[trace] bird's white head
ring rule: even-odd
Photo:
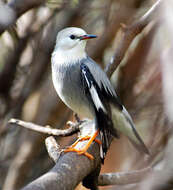
[[[69,27],[60,31],[57,36],[55,49],[54,53],[58,54],[59,58],[62,57],[65,59],[68,59],[72,61],[77,61],[75,60],[80,59],[86,56],[85,49],[86,45],[86,41],[89,39],[95,38],[98,36],[94,35],[91,35],[86,33],[83,29],[75,27]]]

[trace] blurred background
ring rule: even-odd
[[[88,54],[104,68],[108,65],[117,48],[120,44],[123,26],[129,26],[144,15],[157,0],[53,0],[46,1],[42,0],[13,0],[9,1],[5,0],[0,0],[0,58],[0,190],[17,190],[46,172],[54,166],[53,162],[49,157],[46,151],[44,140],[47,136],[24,128],[7,124],[8,120],[12,118],[17,118],[25,121],[29,121],[44,126],[49,125],[55,128],[66,129],[66,122],[73,119],[72,113],[59,99],[52,85],[51,72],[51,64],[50,59],[55,43],[56,36],[58,31],[66,27],[73,26],[81,27],[89,33],[98,35],[98,38],[89,42],[87,48]],[[125,171],[143,168],[150,166],[161,168],[164,166],[163,162],[166,156],[165,152],[170,135],[170,129],[173,119],[173,91],[173,67],[171,61],[172,55],[171,53],[173,41],[172,35],[173,27],[173,11],[172,0],[166,2],[164,7],[159,10],[153,19],[158,20],[155,22],[149,22],[140,33],[134,38],[121,61],[121,63],[111,77],[112,82],[121,100],[130,113],[136,125],[137,129],[151,152],[151,157],[139,154],[123,135],[120,140],[114,140],[106,157],[105,163],[102,167],[102,172],[110,172]],[[58,143],[63,147],[72,143],[76,135],[69,137],[57,138]],[[15,19],[17,24],[7,27],[7,23],[13,22]],[[115,186],[101,187],[108,190],[115,189]],[[76,189],[80,190],[85,188],[80,184]],[[120,189],[124,189],[123,185]]]

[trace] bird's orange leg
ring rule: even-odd
[[[93,160],[94,158],[91,154],[87,153],[87,151],[93,141],[98,142],[96,143],[100,144],[102,143],[98,140],[96,138],[99,133],[99,131],[97,131],[91,136],[79,137],[79,139],[77,139],[77,141],[70,146],[70,147],[63,151],[66,152],[76,152],[80,155],[82,155],[82,154],[86,156],[90,159]],[[78,149],[74,148],[78,143],[79,142],[84,140],[89,140],[85,146],[86,147],[81,148],[83,149]]]
[[[83,137],[82,136],[78,138],[82,138],[78,140],[81,141],[88,140],[92,137],[88,135]],[[93,140],[100,145],[102,144],[100,140],[96,139]]]

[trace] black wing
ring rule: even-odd
[[[108,92],[107,94],[104,88],[100,88],[96,81],[95,80],[89,69],[85,64],[81,64],[81,77],[84,90],[86,95],[90,102],[92,102],[95,111],[96,119],[96,124],[99,130],[100,130],[100,134],[102,142],[102,144],[101,157],[103,162],[106,153],[109,146],[110,139],[112,136],[112,135],[118,138],[119,137],[117,132],[115,128],[113,126],[111,115],[111,111],[109,103],[107,102],[108,96]]]

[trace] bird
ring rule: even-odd
[[[61,100],[73,111],[78,114],[94,120],[96,130],[91,136],[86,146],[81,150],[74,150],[74,148],[69,149],[69,151],[74,151],[87,156],[91,159],[93,159],[92,155],[87,154],[87,149],[100,133],[101,142],[100,151],[100,158],[103,162],[109,146],[109,138],[112,137],[118,138],[122,132],[138,150],[149,155],[149,151],[137,131],[130,115],[123,104],[121,102],[113,86],[105,73],[102,69],[93,59],[89,57],[85,50],[86,46],[87,40],[96,38],[96,35],[87,34],[83,29],[76,27],[68,27],[58,32],[56,39],[55,47],[51,57],[52,78],[54,87]]]

